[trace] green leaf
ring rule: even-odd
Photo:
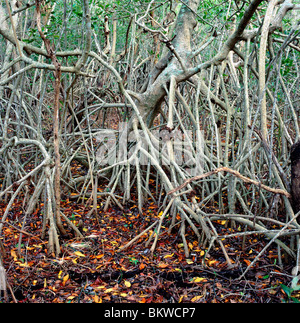
[[[288,297],[291,297],[292,289],[287,286],[283,284],[280,285],[284,292],[286,293]]]
[[[295,303],[300,303],[300,302],[297,298],[293,297],[291,297],[291,300]]]

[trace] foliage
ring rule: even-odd
[[[288,297],[288,301],[294,303],[300,303],[299,299],[293,296],[292,296],[294,292],[296,292],[300,290],[300,285],[298,285],[299,279],[298,275],[297,277],[294,277],[291,283],[291,287],[289,287],[283,284],[281,284],[281,286],[284,291]]]

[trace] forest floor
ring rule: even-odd
[[[242,237],[234,237],[223,241],[234,268],[228,268],[222,251],[216,247],[211,250],[209,257],[205,256],[205,250],[198,247],[198,242],[192,231],[187,231],[186,237],[190,251],[190,258],[186,259],[182,242],[177,229],[168,234],[167,226],[169,219],[164,223],[154,255],[151,257],[149,249],[144,246],[152,231],[150,231],[143,236],[131,247],[120,252],[117,250],[152,224],[160,215],[157,205],[149,201],[141,216],[133,203],[123,210],[111,208],[106,212],[103,211],[103,203],[99,200],[98,215],[87,217],[88,209],[76,200],[68,199],[62,200],[62,210],[74,224],[83,224],[82,231],[85,237],[79,241],[69,231],[69,236],[61,240],[62,253],[59,259],[47,253],[47,241],[41,241],[42,215],[43,203],[28,220],[23,230],[32,235],[23,235],[20,255],[18,255],[18,244],[24,213],[22,201],[15,203],[3,228],[3,243],[6,253],[4,263],[10,288],[14,295],[8,291],[9,302],[17,301],[27,303],[88,303],[93,302],[130,303],[160,303],[164,302],[177,303],[221,303],[225,302],[238,303],[274,303],[292,301],[286,294],[292,279],[290,275],[293,265],[283,264],[284,270],[279,266],[277,248],[275,244],[265,253],[242,280],[237,279],[267,243],[262,235],[250,236],[245,239],[242,251]],[[232,229],[223,220],[214,224],[221,235],[232,233]],[[6,206],[0,203],[0,218]],[[0,302],[4,301],[2,294]]]

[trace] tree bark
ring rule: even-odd
[[[171,76],[180,74],[181,71],[191,67],[192,60],[191,62],[190,56],[192,51],[191,45],[192,33],[197,24],[195,17],[195,13],[199,5],[200,0],[183,0],[183,5],[178,15],[174,35],[173,40],[165,40],[166,45],[169,49],[169,51],[155,66],[149,77],[148,86],[145,92],[139,95],[137,104],[141,114],[146,124],[150,127],[152,124],[155,118],[160,112],[160,107],[167,93],[165,89],[170,82]],[[176,78],[176,86],[178,83],[177,77]],[[144,23],[139,26],[145,26]]]
[[[55,211],[56,219],[56,224],[62,234],[66,236],[66,232],[62,224],[60,211],[61,197],[60,183],[61,179],[61,159],[59,149],[59,119],[60,121],[59,114],[60,102],[59,102],[61,79],[62,72],[61,69],[61,64],[58,60],[56,56],[54,46],[51,46],[50,41],[45,35],[42,30],[41,23],[41,6],[40,1],[36,0],[37,23],[37,27],[41,37],[45,45],[47,52],[51,59],[55,68],[54,76],[55,76],[54,114],[53,117],[53,126],[54,148],[55,164],[54,183],[55,203],[56,207]]]
[[[267,117],[267,108],[266,83],[266,59],[267,49],[269,30],[270,25],[272,20],[273,12],[277,2],[276,0],[273,0],[269,3],[262,28],[262,34],[259,53],[259,95],[261,102],[261,130],[263,137],[267,140],[268,136]]]
[[[7,44],[3,62],[2,66],[2,70],[6,70],[5,69],[9,64],[11,62],[11,58],[13,54],[14,47],[12,43],[8,41]],[[4,9],[1,5],[0,8],[0,23],[5,29],[9,30],[9,27],[5,19],[5,13]],[[19,18],[19,14],[17,14],[12,17],[11,15],[11,22],[14,26],[14,30],[18,29]],[[8,69],[1,75],[0,76],[0,81],[2,81],[8,78],[9,77],[10,69]],[[16,9],[16,2],[14,1],[10,1],[11,9],[14,10]],[[4,87],[0,86],[0,97],[4,97]],[[17,64],[16,63],[16,68],[17,66],[19,70],[21,65]],[[7,6],[7,10],[10,10],[9,6],[8,8]]]
[[[300,141],[299,141],[291,147],[291,189],[294,212],[297,213],[300,211]]]

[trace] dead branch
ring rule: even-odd
[[[265,185],[257,181],[251,179],[242,175],[237,171],[231,169],[227,167],[220,167],[210,172],[191,178],[185,180],[183,184],[182,184],[176,188],[168,192],[168,195],[171,195],[187,186],[189,183],[203,179],[219,173],[224,171],[225,172],[229,173],[239,178],[243,181],[248,184],[252,184],[258,186],[263,189],[267,191],[271,192],[275,194],[280,194],[285,196],[290,199],[291,198],[291,194],[281,189],[275,189]]]

